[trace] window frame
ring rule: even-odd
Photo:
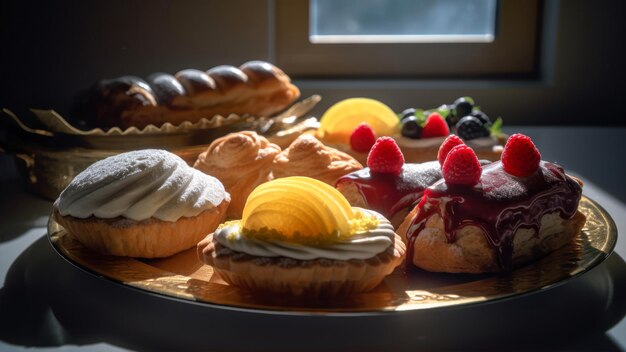
[[[358,78],[362,79],[377,78],[393,79],[400,78],[438,79],[443,78],[465,79],[474,78],[527,78],[536,77],[539,71],[540,32],[542,0],[528,0],[522,1],[498,0],[495,38],[492,42],[474,43],[455,42],[427,43],[312,43],[309,38],[309,0],[275,0],[274,7],[275,22],[274,37],[275,62],[293,77],[318,79],[328,77],[339,79]],[[388,62],[393,64],[381,65],[380,62]]]

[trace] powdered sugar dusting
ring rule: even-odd
[[[153,217],[166,221],[175,221],[179,218],[195,216],[203,211],[214,208],[229,196],[220,182],[213,177],[204,174],[190,167],[179,157],[167,151],[154,149],[148,149],[124,153],[96,162],[76,177],[61,194],[55,203],[61,215],[69,215],[80,218],[95,216],[101,218],[112,218],[120,216],[139,221]]]

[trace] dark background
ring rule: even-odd
[[[185,68],[205,69],[221,64],[239,65],[248,60],[259,59],[277,62],[272,23],[276,4],[273,0],[253,0],[115,1],[2,1],[0,7],[0,108],[7,107],[22,116],[29,115],[28,108],[56,109],[67,116],[77,93],[101,79],[130,74],[145,77],[154,71],[172,73]],[[368,96],[382,100],[398,111],[409,106],[429,107],[452,101],[458,96],[471,95],[491,116],[502,116],[506,125],[625,125],[623,96],[626,86],[624,38],[626,13],[624,2],[615,0],[547,0],[540,3],[544,15],[539,39],[538,74],[533,77],[477,77],[462,80],[412,77],[387,79],[383,77],[346,79],[293,77],[305,96],[320,93],[324,99],[317,112],[321,113],[330,104],[347,97]],[[463,57],[450,57],[446,60],[463,60]]]

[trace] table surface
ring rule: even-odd
[[[143,330],[141,317],[131,316],[138,311],[128,307],[116,312],[116,305],[124,306],[124,296],[100,298],[95,302],[91,289],[102,289],[80,275],[87,275],[66,262],[55,253],[46,238],[46,226],[52,203],[27,193],[20,185],[10,156],[1,156],[0,161],[0,284],[0,351],[38,350],[55,351],[81,350],[174,349],[176,345],[153,344],[149,341],[166,340],[162,335],[156,336],[150,334],[169,334],[154,328],[159,322],[148,322]],[[618,241],[614,253],[596,268],[555,288],[536,293],[530,298],[513,299],[498,304],[496,308],[506,319],[518,323],[510,314],[520,314],[521,310],[531,309],[536,319],[549,319],[554,329],[553,339],[541,333],[534,336],[532,327],[524,340],[512,339],[510,344],[502,343],[510,336],[499,336],[498,342],[486,331],[468,346],[481,349],[523,348],[528,349],[626,350],[626,265],[623,259],[626,255],[626,239],[620,235],[626,233],[626,163],[621,155],[625,150],[626,128],[540,127],[510,127],[505,132],[520,132],[530,135],[538,146],[545,160],[556,161],[585,182],[584,194],[599,203],[614,219],[618,229]],[[225,345],[234,349],[278,349],[287,347],[276,340],[245,342],[251,327],[242,326],[241,332],[232,331],[224,335],[236,339]],[[301,344],[306,349],[317,349],[319,345],[331,349],[357,348],[361,350],[377,350],[377,345],[363,345],[364,341],[335,341],[329,332],[325,341],[313,339]],[[413,350],[420,347],[434,349],[450,347],[457,349],[460,345],[447,345],[439,341],[432,342],[416,332],[416,337],[383,345],[398,350]],[[491,319],[489,308],[476,307],[467,319],[471,321],[484,308],[484,319]],[[157,313],[145,319],[175,317],[177,311],[164,308],[163,317]],[[59,286],[77,284],[78,292],[59,294]],[[175,331],[177,324],[170,321],[167,325],[173,337],[185,336],[185,331]],[[99,322],[99,314],[110,315],[120,323]],[[203,346],[185,344],[186,348],[210,350],[213,345],[209,342]],[[222,322],[206,322],[207,339],[212,339],[210,329]],[[280,325],[286,335],[290,335],[289,317]],[[220,316],[225,321],[236,312]],[[255,328],[271,331],[272,325],[267,326]],[[511,331],[511,336],[519,336],[520,331]],[[105,286],[101,294],[110,295]],[[292,322],[303,323],[294,316]],[[387,336],[381,326],[381,337]],[[283,341],[294,342],[287,337]],[[461,320],[462,325],[471,325]]]

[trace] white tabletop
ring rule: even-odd
[[[21,187],[10,157],[1,156],[0,164],[0,351],[36,350],[57,351],[79,350],[104,351],[134,349],[152,349],[156,347],[135,342],[127,344],[128,336],[118,331],[108,331],[106,324],[101,331],[92,329],[85,333],[76,328],[66,329],[56,311],[47,305],[46,300],[49,280],[63,281],[55,276],[60,272],[51,265],[72,266],[62,260],[54,261],[55,254],[46,238],[46,225],[52,203],[28,193]],[[564,284],[559,289],[564,296],[575,296],[580,287],[599,292],[598,297],[606,300],[606,305],[594,309],[607,311],[589,312],[589,316],[605,317],[606,331],[553,341],[546,348],[590,350],[626,350],[626,295],[619,297],[614,296],[625,289],[626,265],[622,259],[626,257],[626,192],[623,182],[626,178],[626,167],[623,156],[626,128],[528,128],[509,128],[506,132],[519,131],[532,136],[542,153],[544,159],[559,162],[570,172],[582,178],[585,183],[584,194],[604,207],[615,221],[620,235],[613,255],[598,267],[576,279],[579,283]],[[234,349],[246,348],[242,340],[233,342]],[[480,349],[501,348],[490,345],[488,338]],[[544,311],[557,308],[537,305],[534,309]],[[413,340],[403,347],[409,349],[411,342],[420,347],[420,341]],[[565,310],[560,309],[563,320],[569,319]],[[530,345],[532,349],[543,345],[539,342]],[[514,299],[506,303],[511,306],[518,304]],[[607,281],[601,281],[603,275],[612,277]],[[331,338],[327,343],[332,350],[333,342]],[[274,341],[269,346],[281,346]],[[121,319],[134,319],[123,315]],[[541,303],[541,296],[534,301]],[[208,344],[202,348],[211,350]],[[172,346],[160,346],[170,350]],[[242,330],[242,339],[247,333]],[[588,280],[583,286],[579,282]],[[580,324],[589,324],[581,320]]]

